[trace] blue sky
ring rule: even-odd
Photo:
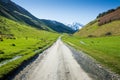
[[[94,20],[98,14],[104,11],[120,6],[120,0],[11,0],[14,2],[26,9],[35,16],[41,19],[49,19],[59,21],[65,24],[72,24],[74,22],[78,22],[85,25],[86,24],[92,20]]]

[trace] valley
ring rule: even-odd
[[[115,8],[99,14],[96,18],[87,24],[83,26],[81,23],[65,24],[62,23],[58,21],[46,19],[40,19],[36,17],[29,12],[27,10],[15,3],[11,0],[0,0],[0,80],[120,80],[120,7]],[[73,14],[67,18],[68,22],[70,17],[72,18],[77,13]],[[64,18],[66,16],[58,15],[60,18]],[[53,15],[49,13],[48,12],[46,16],[51,15],[49,16]],[[39,10],[41,14],[42,10]],[[52,9],[50,12],[56,8]],[[45,10],[44,7],[43,10]]]

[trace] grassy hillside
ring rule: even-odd
[[[19,23],[8,19],[1,16],[0,17],[0,79],[1,79],[7,74],[12,71],[13,71],[20,65],[25,61],[29,59],[35,55],[40,53],[42,51],[48,47],[53,43],[55,42],[59,35],[60,34],[45,31],[41,30],[39,30],[30,26],[25,26],[27,25],[21,24]]]
[[[7,3],[4,2],[4,0],[0,0],[0,15],[12,20],[16,21],[23,24],[29,25],[33,27],[35,27],[42,30],[50,31],[54,32],[67,33],[73,33],[74,31],[74,30],[67,26],[65,26],[65,25],[59,22],[55,23],[57,24],[52,23],[52,25],[48,23],[51,23],[51,21],[49,20],[44,21],[40,19],[37,18],[30,13],[26,10],[20,6],[11,1],[10,1]],[[58,28],[61,30],[56,30],[56,28]],[[56,26],[60,24],[61,24],[63,25],[58,26]],[[52,27],[53,26],[55,27]]]
[[[16,21],[26,24],[36,27],[42,29],[47,29],[47,28],[42,22],[38,21],[38,19],[31,14],[26,10],[18,5],[10,1],[8,2],[10,3],[5,3],[1,0],[0,3],[0,15],[13,20]]]
[[[0,32],[1,36],[4,35],[2,36],[9,34],[14,34],[12,35],[19,38],[20,37],[33,37],[31,38],[35,37],[38,37],[38,39],[41,35],[51,33],[46,31],[45,31],[34,28],[30,26],[27,26],[21,23],[16,22],[8,19],[1,16],[0,17]]]
[[[98,22],[99,21],[95,20],[91,22],[85,26],[80,30],[73,35],[75,35],[83,37],[92,37],[105,36],[116,35],[120,35],[120,20],[113,21],[109,23],[99,26],[98,23]]]
[[[75,35],[83,37],[94,37],[105,36],[109,36],[113,35],[111,36],[120,35],[120,26],[119,28],[120,24],[120,7],[119,7],[115,9],[111,9],[106,12],[100,13],[95,20],[90,22],[80,30],[73,35]]]
[[[63,36],[63,40],[70,45],[84,52],[92,57],[96,60],[103,66],[110,69],[112,71],[120,75],[120,36],[103,37],[95,38],[83,38],[72,36]]]
[[[73,35],[75,36],[69,37],[71,36],[65,36],[63,39],[64,41],[78,49],[84,51],[84,52],[92,57],[102,64],[102,66],[104,66],[108,68],[116,73],[118,73],[120,76],[120,18],[119,20],[120,14],[119,16],[120,12],[120,8],[118,7],[119,8],[112,10],[114,9],[108,10],[108,11],[101,14],[93,21],[92,21],[85,26],[77,32]]]

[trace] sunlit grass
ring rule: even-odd
[[[2,78],[10,72],[14,70],[25,61],[29,59],[37,54],[39,54],[44,50],[50,46],[55,42],[59,35],[58,33],[47,32],[47,31],[37,29],[28,25],[24,25],[21,23],[16,22],[5,18],[0,16],[0,64],[1,64],[5,62],[7,61],[9,62],[1,66],[0,67],[0,79]],[[17,56],[21,56],[21,57],[17,59],[10,62],[9,61],[10,60],[11,60]],[[8,35],[12,35],[12,37],[10,36]]]
[[[98,27],[98,22],[97,21],[92,24],[89,23],[89,24],[84,27],[78,32],[73,35],[77,35],[83,37],[87,37],[91,35],[94,36],[106,36],[107,33],[112,33],[109,35],[120,35],[120,20],[115,20],[117,21],[113,21],[109,23],[99,26]]]
[[[97,38],[82,38],[76,37],[70,36],[72,37],[68,36],[64,36],[63,39],[65,42],[73,46],[78,49],[83,51],[87,54],[91,56],[99,62],[104,66],[119,74],[120,74],[120,36],[103,37]]]

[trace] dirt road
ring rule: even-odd
[[[68,47],[60,40],[62,39],[58,39],[54,45],[50,48],[47,51],[47,56],[46,54],[40,62],[38,62],[37,66],[35,66],[34,70],[31,71],[33,72],[29,73],[29,74],[26,79],[22,78],[21,80],[91,80],[93,79],[89,77],[87,73],[83,70],[77,62],[72,55],[72,53]]]

